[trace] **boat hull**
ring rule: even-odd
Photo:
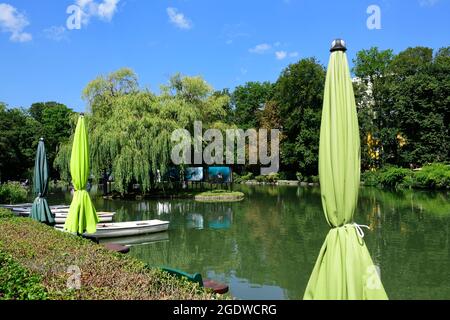
[[[114,214],[109,214],[101,215],[99,214],[98,216],[99,222],[112,222]],[[56,224],[64,224],[67,218],[67,214],[61,215],[55,214],[55,220]]]
[[[169,225],[169,221],[153,220],[146,221],[128,222],[118,223],[98,224],[96,233],[86,233],[82,235],[86,237],[91,238],[99,239],[108,238],[115,238],[128,237],[142,235],[146,234],[163,232],[168,230]],[[62,230],[64,226],[60,225],[57,225],[56,228]]]

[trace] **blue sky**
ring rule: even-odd
[[[410,46],[422,45],[437,48],[450,45],[450,0],[356,0],[336,1],[314,0],[78,0],[0,0],[0,100],[12,107],[27,107],[36,101],[59,101],[78,111],[86,110],[80,92],[91,79],[122,67],[130,67],[138,74],[141,86],[158,92],[160,84],[166,83],[171,74],[178,72],[188,75],[201,75],[217,89],[234,87],[247,81],[275,81],[283,68],[301,58],[315,56],[326,66],[328,60],[330,42],[338,36],[345,39],[349,48],[348,54],[351,61],[357,51],[374,46],[384,49],[391,48],[398,52]],[[69,17],[65,10],[76,3],[82,12],[81,29],[68,30],[66,22]],[[381,11],[381,29],[369,29],[366,22],[370,15],[366,12],[370,5],[377,5]]]

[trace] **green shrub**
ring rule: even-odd
[[[8,182],[8,183],[0,185],[0,203],[9,204],[14,204],[26,201],[27,199],[27,189],[24,187],[19,184],[21,183],[15,182]]]
[[[252,180],[254,176],[253,173],[250,172],[242,176],[242,178],[244,181],[251,180]]]
[[[217,194],[228,193],[228,190],[220,189],[216,189],[211,191],[210,192],[210,193]]]
[[[392,166],[393,167],[387,167],[380,171],[379,174],[379,183],[385,187],[395,188],[399,186],[405,182],[406,177],[411,175],[411,170]]]
[[[414,179],[414,184],[416,187],[438,189],[442,189],[450,187],[450,166],[442,163],[435,163],[423,167],[421,171],[415,172]]]
[[[8,219],[14,217],[13,213],[9,210],[8,209],[0,208],[0,219]]]
[[[320,182],[319,176],[317,174],[316,176],[311,176],[311,178],[310,176],[311,182],[316,184]]]
[[[1,251],[0,252],[0,300],[47,300],[47,293],[41,282],[40,277],[29,274],[31,273],[14,261],[11,256]]]
[[[89,240],[58,231],[48,226],[29,219],[20,218],[0,219],[0,251],[9,255],[13,260],[0,256],[0,299],[39,299],[44,297],[37,284],[38,280],[44,288],[48,299],[53,300],[171,300],[215,299],[222,298],[208,292],[191,283],[181,281],[156,268],[147,269],[144,262],[130,256],[114,253],[101,246]],[[71,273],[67,271],[68,266],[78,266],[83,272],[81,290],[73,290],[67,287],[67,281]],[[9,281],[15,280],[15,284]]]
[[[233,182],[236,183],[242,183],[253,179],[253,173],[250,172],[246,174],[241,176],[236,173],[233,173]]]
[[[297,172],[296,175],[298,181],[303,182],[304,180],[304,178],[302,174],[303,173]]]
[[[271,173],[268,175],[262,175],[258,176],[255,178],[258,182],[263,183],[276,183],[279,179],[280,181],[279,174],[277,173]]]
[[[266,182],[266,176],[260,175],[258,177],[257,175],[255,179],[256,181],[261,183]]]
[[[375,171],[366,171],[361,174],[361,180],[364,186],[376,186],[380,184],[379,179],[379,173]]]
[[[289,180],[289,175],[285,172],[279,172],[278,175],[279,180]]]

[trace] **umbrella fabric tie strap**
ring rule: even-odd
[[[86,231],[89,233],[96,233],[96,226],[99,220],[94,206],[89,196],[89,193],[84,189],[80,190],[75,190],[73,198],[71,205],[69,209],[69,213],[64,226],[64,229],[72,233],[82,234]]]
[[[36,202],[40,203],[41,199],[43,199],[44,198],[40,192],[37,197],[35,199]]]
[[[361,228],[367,228],[365,229],[371,230],[369,226],[365,225],[361,225],[356,223],[350,223],[352,224],[348,224],[338,227],[333,227],[336,228],[342,228],[353,227],[355,228],[357,233],[360,238],[364,238],[365,235],[363,229]]]

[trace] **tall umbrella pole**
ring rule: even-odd
[[[304,299],[335,300],[358,299],[356,300],[388,299],[380,279],[378,267],[374,265],[364,241],[364,227],[355,223],[354,216],[360,183],[360,145],[358,121],[354,94],[347,60],[345,43],[341,40],[335,40],[332,46],[325,87],[320,136],[319,161],[319,172],[323,210],[330,229],[318,257],[304,295]]]
[[[64,229],[72,233],[82,234],[86,232],[89,233],[95,233],[98,221],[98,217],[94,206],[93,205],[88,192],[86,188],[90,172],[90,167],[89,150],[87,132],[85,122],[84,114],[81,114],[78,119],[73,142],[70,164],[70,171],[74,188],[74,193],[68,216],[64,225]]]
[[[45,148],[44,140],[45,139],[41,138],[38,144],[35,161],[34,174],[33,180],[34,190],[36,197],[33,203],[30,215],[30,217],[34,220],[51,225],[55,225],[55,220],[53,215],[48,205],[47,201],[45,197],[47,193],[49,181],[48,168],[47,158]]]

